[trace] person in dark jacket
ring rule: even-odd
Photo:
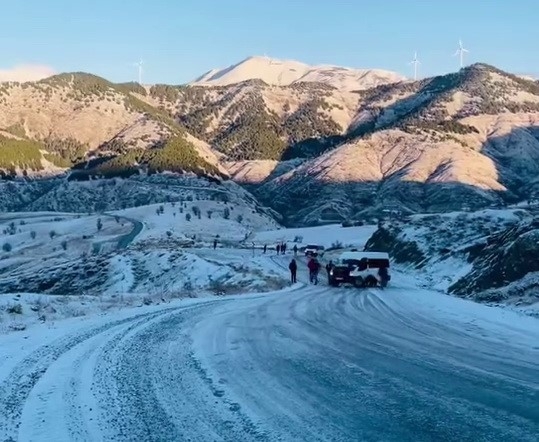
[[[294,255],[295,256],[297,256],[298,249],[297,245],[294,245],[293,249]]]
[[[310,278],[310,282],[316,285],[317,285],[318,281],[318,274],[320,267],[320,263],[315,259],[317,258],[311,258],[308,263],[309,274]]]
[[[286,253],[286,249],[287,247],[286,243],[283,243],[281,246],[282,254],[284,255]]]
[[[325,269],[326,267],[328,282],[329,284],[330,278],[330,273],[331,271],[334,267],[335,266],[331,259],[326,266]]]
[[[291,281],[293,284],[297,282],[297,264],[295,260],[296,259],[292,259],[289,265],[289,269],[291,274]]]
[[[379,278],[380,276],[380,284],[382,288],[386,287],[389,280],[390,279],[388,269],[387,267],[380,267],[378,273]]]
[[[263,253],[265,254],[267,250],[267,246],[268,245],[264,244],[263,249]]]
[[[280,244],[277,244],[276,246],[276,250],[277,254],[280,254],[281,248]]]
[[[218,242],[217,239],[214,239],[213,246],[214,249],[218,248],[217,247]]]

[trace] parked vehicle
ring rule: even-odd
[[[305,256],[308,257],[313,257],[322,256],[323,254],[324,247],[319,245],[307,245],[304,250]]]
[[[385,287],[391,278],[389,272],[390,263],[388,254],[384,252],[355,252],[343,252],[335,262],[329,274],[329,284],[333,286],[338,286],[343,283],[352,284],[357,287],[374,287],[378,286]]]

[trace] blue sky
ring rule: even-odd
[[[136,79],[136,69],[132,64],[142,57],[146,61],[144,82],[182,83],[191,80],[213,67],[225,67],[252,55],[266,55],[277,58],[294,59],[313,64],[332,64],[356,67],[389,69],[411,76],[413,72],[408,64],[416,48],[421,62],[420,73],[424,77],[458,69],[457,57],[452,57],[460,37],[469,51],[467,62],[483,61],[514,72],[539,75],[539,49],[539,0],[423,0],[331,0],[243,0],[96,0],[85,2],[74,0],[11,0],[2,5],[0,20],[0,68],[4,69],[23,64],[48,65],[59,71],[86,71],[101,75],[113,81],[128,81]]]

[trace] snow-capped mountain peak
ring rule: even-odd
[[[300,82],[320,82],[345,90],[358,90],[365,89],[382,84],[398,82],[405,80],[404,76],[394,72],[377,69],[359,69],[327,65],[312,66],[304,63],[292,60],[281,60],[265,56],[252,56],[236,64],[223,69],[213,69],[190,83],[191,85],[210,86],[223,86],[242,82],[248,80],[259,79],[270,85],[286,86]]]

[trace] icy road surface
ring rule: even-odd
[[[176,306],[146,308],[110,319],[68,320],[49,330],[16,333],[0,337],[0,441],[287,441],[536,441],[539,433],[539,320],[406,286],[405,280],[400,287],[380,291],[306,286],[299,284],[287,292],[220,299],[185,301]]]

